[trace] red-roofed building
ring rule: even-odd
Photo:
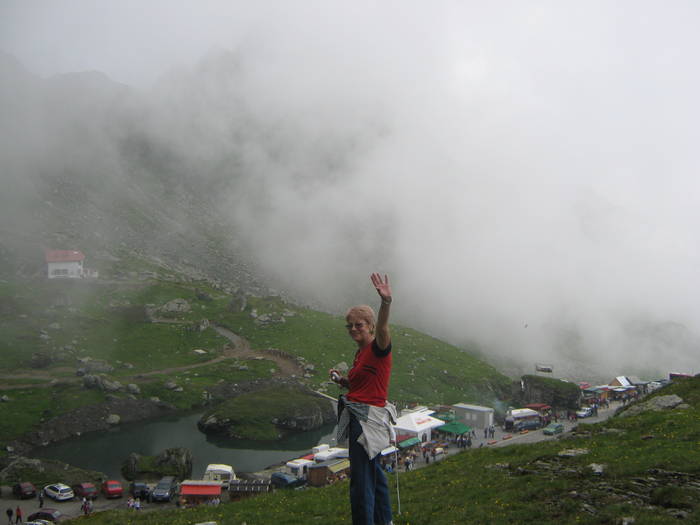
[[[49,279],[58,278],[72,278],[97,277],[97,271],[84,268],[83,263],[85,256],[81,251],[73,250],[48,250],[44,253],[47,265],[47,274]]]
[[[197,480],[184,480],[180,485],[179,491],[181,504],[190,505],[194,505],[207,502],[220,502],[220,498],[222,493],[222,483],[219,481]]]

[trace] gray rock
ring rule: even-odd
[[[605,470],[605,465],[601,464],[593,463],[588,465],[592,470],[594,474],[599,475],[603,475]]]
[[[117,414],[109,414],[105,420],[107,424],[112,425],[116,425],[120,423],[121,419],[121,417]]]
[[[181,298],[177,298],[170,301],[161,307],[160,308],[161,312],[182,313],[191,311],[191,307],[187,300]]]
[[[127,391],[131,394],[137,395],[141,394],[141,391],[138,385],[132,383],[127,385]]]
[[[558,453],[558,456],[563,457],[573,457],[581,455],[589,454],[589,450],[584,448],[578,448],[576,449],[567,449],[563,450]]]
[[[648,411],[662,411],[676,408],[684,402],[682,398],[674,394],[671,395],[657,396],[642,403],[638,403],[631,406],[619,414],[619,417],[626,417]]]
[[[0,398],[0,402],[9,402],[11,399],[6,395],[2,395]]]
[[[61,327],[60,323],[56,322],[49,324],[49,328],[56,330],[60,330],[61,328]]]
[[[110,381],[106,379],[102,378],[102,389],[107,392],[117,392],[123,390],[123,385],[118,381]]]
[[[347,363],[345,362],[338,362],[340,363],[336,364],[334,368],[338,370],[341,374],[345,374],[349,371],[349,367]]]
[[[177,384],[171,381],[169,381],[164,384],[164,388],[165,388],[169,390],[174,390],[179,387],[178,386]]]

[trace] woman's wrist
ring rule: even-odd
[[[382,297],[381,300],[382,304],[386,304],[387,305],[391,304],[392,301],[392,297],[390,296],[386,297]]]

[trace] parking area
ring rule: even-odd
[[[39,502],[37,498],[21,500],[12,495],[11,486],[3,485],[1,489],[0,506],[4,514],[5,509],[11,508],[14,511],[18,505],[22,510],[25,522],[29,515],[39,510]],[[82,515],[81,506],[81,500],[77,498],[69,501],[59,502],[53,500],[49,498],[45,498],[43,507],[58,509],[62,514],[69,518],[74,518]],[[107,499],[100,495],[94,502],[93,512],[119,508],[127,509],[128,494],[120,498]],[[172,502],[152,502],[154,503],[143,502],[141,506],[141,512],[161,508],[174,507],[176,503]]]

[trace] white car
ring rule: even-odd
[[[585,407],[581,409],[576,411],[576,416],[579,418],[584,418],[589,417],[593,415],[593,409],[590,407]]]
[[[74,493],[72,489],[68,486],[62,483],[57,483],[45,486],[44,488],[44,492],[46,496],[53,499],[57,501],[65,501],[70,500],[74,498]]]
[[[36,519],[38,520],[28,521],[30,522],[25,522],[24,525],[52,525],[52,523],[46,520],[40,519]]]

